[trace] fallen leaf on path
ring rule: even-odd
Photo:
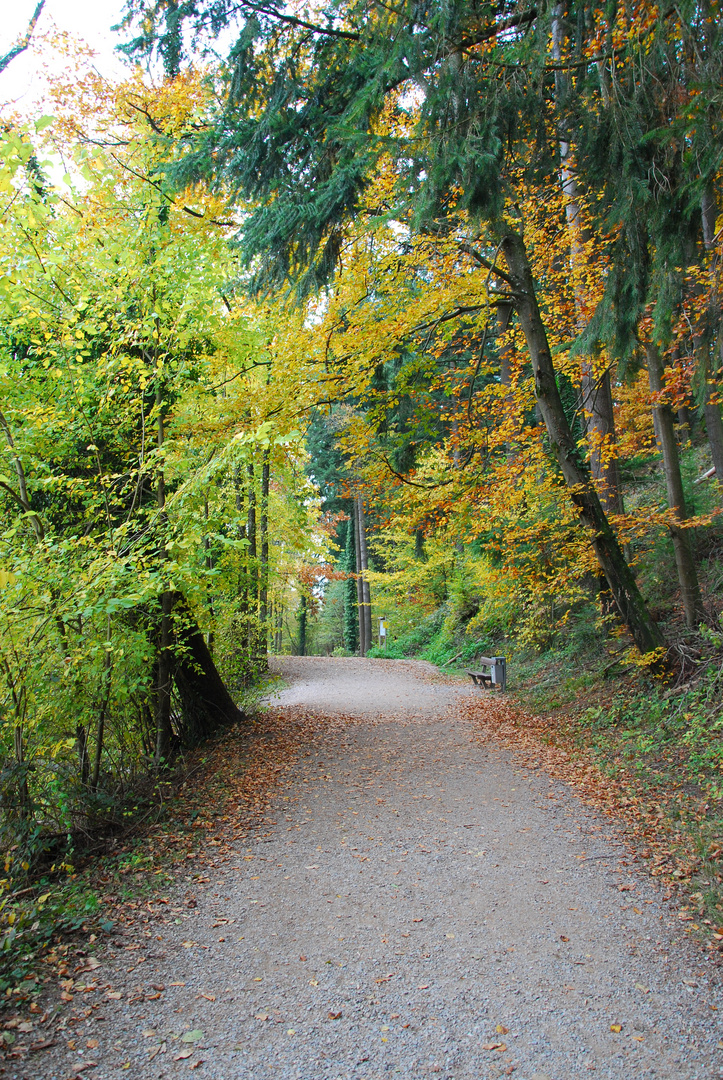
[[[429,989],[429,984],[422,984],[417,987],[418,990],[424,990]]]
[[[494,1050],[500,1052],[506,1051],[507,1047],[505,1043],[501,1042],[492,1042],[483,1044],[483,1049],[488,1050]]]
[[[192,1043],[198,1041],[203,1038],[203,1031],[198,1029],[194,1029],[186,1032],[181,1036],[181,1041],[185,1043]]]
[[[610,1025],[610,1029],[612,1032],[619,1033],[622,1031],[622,1025],[620,1024],[614,1023]]]
[[[184,1047],[178,1054],[174,1056],[174,1061],[183,1060],[188,1058],[192,1056],[195,1050],[191,1047]]]
[[[336,1020],[342,1018],[342,1011],[337,1012],[333,1012],[329,1011],[328,1014],[328,1018],[332,1020]]]
[[[421,918],[413,918],[412,921],[414,923],[419,923],[423,922],[423,919]]]
[[[95,1038],[87,1039],[86,1046],[87,1049],[97,1049],[99,1045],[99,1041]]]
[[[640,991],[644,993],[649,993],[649,988],[639,982],[635,982],[635,988]]]
[[[192,1069],[196,1069],[203,1063],[203,1059],[199,1059],[191,1064],[188,1066]]]
[[[261,1021],[266,1021],[269,1019],[269,1015],[266,1013],[261,1013],[255,1015],[254,1019]]]
[[[215,1002],[216,1000],[216,996],[203,993],[199,995],[198,996],[198,997],[203,998],[209,1001],[210,1002]]]
[[[157,1036],[157,1031],[154,1029],[146,1029],[142,1031],[143,1038],[152,1038]]]
[[[303,955],[301,955],[300,954],[299,959],[302,962],[306,962],[307,960],[307,956]]]
[[[390,973],[375,979],[375,983],[380,984],[390,980],[392,978],[393,978],[395,973]]]
[[[509,1029],[502,1024],[498,1024],[495,1029],[498,1034],[505,1035],[509,1033]]]
[[[564,935],[560,935],[560,940],[564,942],[569,942],[569,937],[568,937]]]
[[[122,993],[117,991],[110,991],[106,993],[106,997],[113,1000],[118,1000],[122,999]]]

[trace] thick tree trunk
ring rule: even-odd
[[[184,744],[192,746],[213,734],[220,726],[229,725],[245,719],[244,714],[238,709],[225,686],[211,656],[202,633],[192,617],[183,599],[179,598],[176,606],[175,625],[176,652],[174,670],[174,679],[181,704],[183,719],[182,737]]]
[[[363,498],[359,495],[358,504],[359,530],[360,560],[362,576],[362,592],[365,650],[365,654],[373,646],[370,584],[365,575],[368,570],[368,558],[366,532]]]
[[[651,617],[607,518],[590,476],[580,461],[579,452],[566,417],[557,385],[554,368],[544,325],[537,302],[531,267],[522,236],[510,230],[502,238],[501,247],[509,272],[516,308],[529,350],[534,374],[537,402],[546,427],[552,450],[570,489],[570,496],[590,534],[592,546],[621,616],[641,653],[648,653],[663,646],[664,642],[658,627]]]
[[[684,522],[688,515],[685,504],[677,441],[675,435],[675,420],[671,405],[661,402],[654,407],[661,450],[669,506],[679,522]],[[688,530],[670,525],[686,624],[690,627],[696,627],[705,617],[693,554]],[[663,368],[657,347],[649,342],[646,346],[646,354],[650,388],[654,394],[660,395],[663,389]]]
[[[354,500],[354,508],[355,526],[354,530],[356,574],[357,606],[359,629],[359,648],[360,656],[364,657],[367,651],[366,630],[366,625],[364,617],[364,597],[362,573],[362,565],[360,535],[361,531],[360,524],[360,505],[361,499],[357,496]]]

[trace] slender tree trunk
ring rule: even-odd
[[[215,615],[210,573],[213,568],[214,563],[208,531],[209,513],[209,506],[208,497],[204,495],[204,519],[206,526],[206,531],[203,542],[205,557],[204,561],[208,574],[206,588],[206,595],[209,612],[212,622],[212,626],[215,619]],[[209,650],[213,655],[214,643],[214,637],[213,628],[207,632],[206,639]]]
[[[242,677],[245,681],[250,652],[249,629],[250,594],[249,581],[249,548],[247,544],[241,548],[238,587],[239,600],[238,639],[234,645],[241,660]],[[247,520],[244,523],[245,507],[245,493],[241,478],[241,471],[238,465],[234,470],[235,504],[239,522],[238,528],[239,540],[248,540]]]
[[[721,394],[720,375],[721,360],[723,355],[723,334],[721,330],[721,314],[716,304],[711,303],[701,317],[695,333],[695,345],[699,370],[703,381],[703,406],[707,435],[721,499],[723,501],[723,421],[721,414],[720,398]],[[710,186],[704,190],[701,205],[701,215],[704,246],[708,253],[715,243],[715,227],[717,215],[717,206],[714,189]],[[713,295],[717,294],[717,286],[712,273],[710,287]]]
[[[173,594],[167,589],[160,594],[161,613],[158,649],[157,679],[155,709],[156,731],[156,745],[155,758],[157,766],[168,764],[170,757],[172,736],[171,719],[172,643],[171,617],[173,604]],[[164,472],[161,465],[158,472],[157,489],[157,505],[159,512],[159,525],[161,532],[161,542],[158,553],[161,564],[167,560],[165,533],[167,522]],[[164,444],[164,408],[163,391],[159,373],[156,394],[157,426],[157,447],[162,451]]]
[[[29,817],[31,810],[31,804],[26,772],[22,770],[18,787],[20,816],[23,818]],[[17,764],[22,768],[24,764],[23,731],[22,725],[17,724],[14,730],[14,745]]]
[[[674,414],[669,404],[661,402],[654,406],[662,453],[668,503],[678,521],[683,522],[687,517],[675,430]],[[686,625],[696,627],[705,617],[690,538],[689,531],[676,525],[670,525]],[[646,343],[646,356],[651,391],[657,396],[663,392],[663,367],[657,347],[652,343]]]
[[[343,582],[344,594],[344,646],[349,653],[355,654],[358,643],[358,628],[356,596],[356,582],[351,575]],[[355,564],[355,514],[352,507],[352,512],[347,521],[345,549],[343,568],[350,575],[354,574]]]
[[[359,532],[360,554],[362,576],[363,617],[364,625],[365,654],[373,646],[370,584],[366,575],[368,568],[368,556],[365,517],[363,498],[359,495]]]
[[[110,616],[107,620],[106,647],[104,655],[101,695],[101,702],[98,719],[93,767],[90,779],[90,790],[96,792],[99,782],[106,721],[108,708],[110,703],[112,670],[112,654],[110,648],[111,641],[110,624]]]
[[[250,674],[254,663],[258,656],[259,646],[258,607],[259,603],[259,576],[257,522],[257,499],[254,464],[250,462],[247,467],[248,487],[248,494],[247,536],[249,540],[248,553],[249,579],[249,626],[248,630]]]
[[[300,599],[298,614],[298,655],[302,656],[306,656],[307,641],[307,628],[308,608],[306,595],[302,593]]]
[[[259,607],[260,633],[259,637],[261,658],[265,660],[268,649],[268,593],[269,571],[269,519],[268,515],[270,475],[270,447],[264,450],[262,461],[260,533],[261,546],[260,555],[260,603]]]
[[[537,301],[531,267],[522,236],[510,229],[502,238],[501,249],[508,268],[517,311],[527,343],[534,373],[536,398],[546,427],[552,450],[570,490],[570,496],[590,534],[592,546],[621,616],[641,653],[648,653],[663,646],[664,642],[658,627],[650,615],[608,520],[588,472],[579,461],[579,453],[562,405],[545,328]]]
[[[89,778],[89,764],[87,728],[83,725],[79,723],[76,727],[76,745],[78,754],[80,770],[81,783],[83,787],[87,786]]]
[[[357,606],[359,629],[359,648],[360,656],[364,657],[367,651],[366,630],[366,624],[364,618],[364,600],[360,535],[361,531],[360,522],[360,506],[361,500],[358,495],[354,500],[355,533],[355,554],[356,572]]]

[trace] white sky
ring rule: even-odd
[[[109,28],[120,20],[124,6],[124,0],[47,0],[35,32],[34,40],[54,26],[82,39],[96,51],[95,66],[107,78],[122,77],[124,68],[122,62],[114,53],[114,47],[123,39]],[[38,54],[31,44],[30,48],[11,62],[4,72],[0,74],[0,105],[13,103],[23,111],[31,108],[32,104],[42,98],[43,83]],[[6,0],[0,25],[0,56],[5,55],[17,38],[25,32],[38,0]]]

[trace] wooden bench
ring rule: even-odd
[[[467,673],[472,679],[475,685],[488,686],[491,690],[496,684],[503,692],[506,688],[506,657],[479,657],[477,662],[490,670],[468,670]]]

